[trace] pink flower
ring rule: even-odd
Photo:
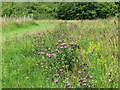
[[[87,82],[85,79],[83,82]]]
[[[76,79],[76,77],[73,78]]]
[[[80,86],[81,85],[84,83],[80,82]]]
[[[54,45],[58,45],[60,43],[57,42],[55,43],[54,44]]]
[[[38,54],[44,54],[44,52],[38,52]]]
[[[80,74],[83,73],[79,71],[78,73]]]
[[[58,42],[62,42],[62,40],[58,40]]]
[[[62,43],[61,46],[65,46],[66,44],[67,43]]]
[[[94,78],[92,77],[94,76],[90,76],[90,79]]]
[[[59,74],[56,74],[56,76],[59,76]]]
[[[57,83],[58,83],[58,80],[53,81]]]
[[[65,84],[68,84],[68,82],[65,82]]]
[[[63,70],[62,69],[58,70],[62,72]]]
[[[75,44],[72,40],[69,44],[70,45],[75,45],[76,43]]]
[[[67,83],[67,86],[71,86],[71,84],[69,83]]]
[[[83,85],[86,86],[88,84],[84,83]]]

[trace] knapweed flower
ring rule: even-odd
[[[83,65],[87,65],[89,63],[85,62],[82,62]]]
[[[39,35],[42,33],[38,32]]]
[[[85,71],[86,69],[87,68],[82,69]]]
[[[67,45],[65,44],[67,43],[63,43],[59,45],[64,46]]]
[[[66,86],[68,83],[69,82],[65,82]]]
[[[58,83],[58,80],[53,81],[57,83]]]
[[[48,50],[51,50],[49,47]]]
[[[111,72],[107,74],[110,76],[113,74]]]
[[[84,79],[80,78],[79,81],[82,81]]]
[[[62,40],[58,40],[58,42],[62,42]]]
[[[67,77],[70,77],[72,75],[67,75]]]
[[[70,82],[69,84],[68,82],[67,86],[71,86]]]
[[[47,54],[47,56],[51,58],[51,57],[55,55],[56,54]]]
[[[80,74],[83,73],[79,71],[78,73]]]
[[[38,52],[38,54],[44,54],[44,52]]]
[[[55,51],[59,53],[60,53],[60,52],[57,48]]]
[[[69,44],[70,45],[76,45],[76,42],[75,44],[72,40]]]
[[[62,72],[63,70],[62,69],[58,70]]]
[[[115,79],[109,79],[109,82],[113,81]]]
[[[54,44],[54,45],[58,45],[60,43],[57,42],[55,43]]]
[[[59,74],[56,74],[56,76],[59,76]]]
[[[84,83],[80,82],[80,86],[81,85]]]
[[[83,85],[86,86],[88,84],[84,83]]]
[[[83,80],[83,82],[88,82],[85,80]]]
[[[34,50],[31,51],[34,52]]]
[[[55,51],[50,51],[53,53]]]
[[[92,77],[94,76],[90,76],[90,79],[94,78]]]
[[[74,51],[74,49],[71,49],[71,51]]]
[[[87,85],[87,87],[92,87],[89,85]]]
[[[73,78],[76,79],[76,77]]]

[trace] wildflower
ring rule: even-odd
[[[55,55],[53,54],[47,54],[47,56],[51,58],[51,57]]]
[[[109,79],[109,82],[113,81],[115,79]]]
[[[55,51],[50,51],[53,53]]]
[[[94,77],[92,76],[90,76],[90,79]]]
[[[75,44],[72,40],[69,44],[70,45],[75,45],[76,43]]]
[[[85,71],[86,69],[87,68],[82,69]]]
[[[84,83],[83,85],[86,86],[88,84]]]
[[[65,82],[65,84],[68,84],[68,82]]]
[[[44,54],[44,52],[38,52],[38,54]]]
[[[61,46],[65,46],[66,44],[67,43],[62,43]]]
[[[58,70],[62,72],[63,70],[62,69]]]
[[[84,80],[82,79],[82,78],[78,80],[80,81]]]
[[[71,49],[72,52],[74,49]]]
[[[60,52],[57,48],[55,51],[59,53],[60,53]]]
[[[56,76],[59,76],[59,74],[56,74]]]
[[[87,87],[92,87],[89,85],[87,85]]]
[[[79,54],[82,55],[82,53]]]
[[[47,49],[50,50],[50,48]]]
[[[67,77],[70,77],[72,75],[67,75]]]
[[[80,86],[81,85],[84,83],[80,82]]]
[[[78,73],[80,74],[83,73],[79,71]]]
[[[34,52],[34,50],[31,51]]]
[[[54,45],[58,45],[60,43],[57,42],[55,43],[54,44]]]
[[[58,40],[58,42],[62,42],[62,40]]]
[[[57,83],[58,83],[58,80],[53,81]]]
[[[39,35],[42,33],[38,32]]]
[[[67,83],[67,86],[71,86],[71,84],[69,83]]]
[[[110,76],[113,74],[111,72],[107,74]]]
[[[87,65],[89,63],[85,62],[82,62],[83,65]]]
[[[73,78],[76,79],[76,77]]]
[[[87,82],[85,79],[83,82]]]

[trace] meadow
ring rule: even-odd
[[[18,22],[14,21],[8,22],[3,23],[2,27],[2,85],[3,88],[118,88],[118,31],[118,23],[117,19],[108,19],[86,20],[80,20],[77,22],[70,22],[66,21],[62,22],[47,22],[33,21],[31,20]]]

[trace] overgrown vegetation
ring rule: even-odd
[[[51,30],[43,31],[37,32],[39,33],[29,34],[27,33],[21,36],[18,35],[11,39],[10,37],[6,39],[3,44],[3,56],[2,65],[3,77],[2,81],[4,89],[5,88],[118,88],[118,78],[119,80],[118,73],[118,42],[117,24],[118,26],[117,20],[93,20],[92,21],[86,20],[81,20],[80,22],[76,23],[68,23],[66,22],[62,23],[53,29]]]
[[[10,2],[8,3],[2,3],[2,16],[15,17],[24,17],[24,15],[26,16],[33,17],[35,19],[56,19],[71,20],[88,19],[105,18],[112,16],[116,16],[118,12],[118,2],[87,2],[56,2],[36,2],[32,3],[28,2],[20,2],[22,3],[14,2]]]

